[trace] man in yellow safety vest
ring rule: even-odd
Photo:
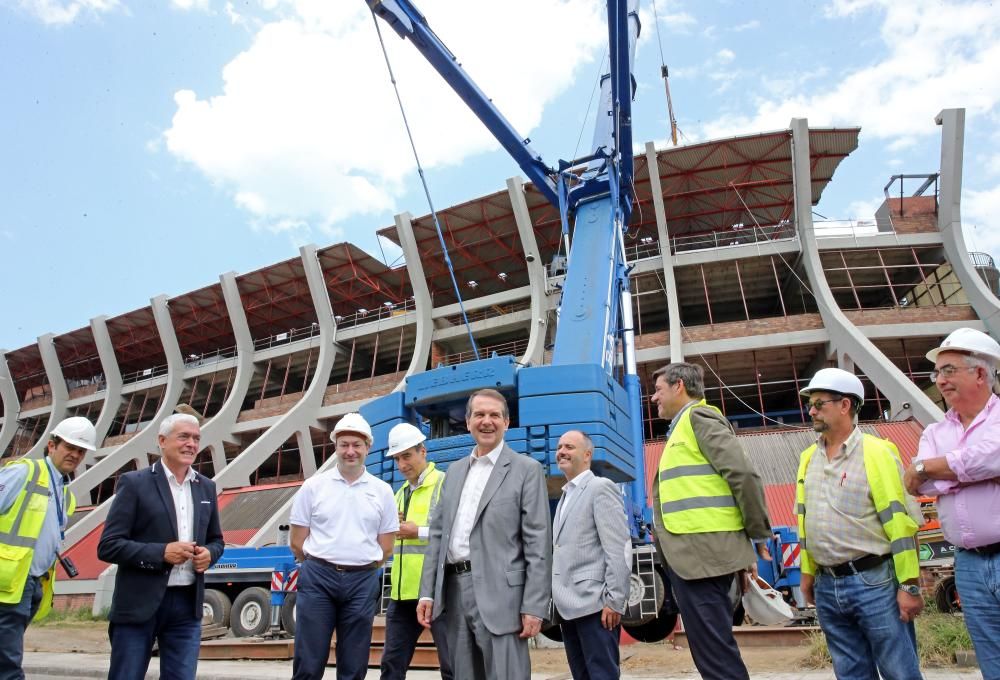
[[[675,362],[654,372],[655,391],[651,399],[661,418],[672,422],[658,469],[658,482],[654,484],[654,524],[657,548],[667,564],[672,589],[683,621],[695,665],[704,680],[750,680],[732,631],[733,617],[739,587],[748,588],[748,572],[756,574],[756,562],[752,540],[761,556],[770,560],[765,543],[771,536],[762,483],[722,412],[705,402],[703,369],[697,364]]]
[[[30,620],[44,618],[51,608],[55,568],[68,519],[75,510],[76,500],[68,488],[69,477],[82,461],[87,452],[96,450],[96,429],[85,417],[71,417],[60,422],[50,433],[46,456],[40,459],[20,458],[0,469],[0,678],[24,678],[22,667],[24,635]]]
[[[386,456],[394,460],[397,468],[406,480],[395,495],[399,516],[400,527],[394,547],[390,576],[391,598],[386,615],[386,640],[381,661],[381,680],[403,680],[413,657],[418,639],[424,629],[416,615],[420,582],[425,554],[428,545],[429,519],[437,504],[445,475],[427,460],[424,433],[410,423],[400,423],[391,429],[388,438],[389,447]],[[443,618],[437,618],[430,628],[437,649],[441,675],[444,680],[451,680],[453,676],[446,641]]]
[[[922,608],[916,535],[921,515],[918,507],[905,493],[902,480],[903,470],[898,451],[891,442],[861,432],[854,421],[865,397],[863,385],[855,374],[838,368],[824,368],[817,372],[800,394],[808,399],[808,411],[818,438],[801,456],[797,475],[796,498],[801,564],[801,591],[807,603],[815,605],[837,678],[879,677],[889,680],[921,680],[913,621]]]

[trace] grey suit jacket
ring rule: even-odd
[[[615,484],[608,479],[594,476],[585,480],[572,496],[567,507],[561,513],[565,498],[560,499],[555,518],[552,576],[552,598],[562,619],[574,619],[600,611],[606,606],[620,613],[624,612],[629,586],[630,566],[626,559],[626,546],[631,540],[621,495]]]
[[[545,618],[550,597],[551,539],[547,492],[542,465],[504,445],[484,489],[470,537],[470,560],[478,610],[487,629],[495,636],[521,631],[521,613]],[[469,459],[462,459],[449,465],[437,508],[430,521],[428,550],[425,558],[419,597],[434,599],[433,618],[444,613],[446,580],[444,569],[460,499],[469,469]]]

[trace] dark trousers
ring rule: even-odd
[[[293,680],[317,680],[323,678],[330,651],[331,638],[336,629],[336,677],[340,680],[364,680],[367,670],[373,622],[379,588],[378,570],[340,572],[327,563],[316,560],[307,560],[300,566],[296,607],[296,628],[293,665]]]
[[[141,680],[145,678],[152,654],[153,641],[157,642],[159,650],[160,676],[162,680],[195,680],[201,637],[201,621],[195,614],[196,585],[179,587],[168,587],[155,614],[147,621],[140,623],[109,623],[109,636],[112,646],[108,680]],[[119,597],[141,597],[142,594],[115,593]]]
[[[736,573],[704,579],[684,580],[670,570],[669,577],[681,616],[692,656],[698,670],[704,680],[749,680],[749,676],[733,634],[733,610],[729,595]]]
[[[424,629],[417,619],[416,612],[418,600],[390,600],[386,614],[386,639],[381,661],[381,680],[404,680],[414,654],[419,636]],[[443,616],[432,622],[431,631],[437,651],[440,667],[440,672],[442,680],[452,680],[453,676],[444,625]]]
[[[561,626],[564,645],[571,673],[574,680],[617,680],[620,676],[620,658],[619,649],[620,627],[616,626],[613,630],[606,629],[601,622],[601,611],[574,619],[562,621]]]
[[[40,579],[28,576],[24,587],[21,599],[18,603],[0,603],[0,680],[21,680],[25,677],[22,670],[23,654],[23,640],[27,627],[40,606],[43,591]]]

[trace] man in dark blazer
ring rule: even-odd
[[[112,647],[109,680],[142,680],[147,672],[154,640],[159,644],[161,679],[194,680],[199,652],[205,571],[220,558],[224,547],[214,482],[190,468],[200,450],[200,430],[197,418],[186,414],[173,414],[160,423],[158,441],[162,459],[146,469],[125,474],[119,480],[113,502],[98,547],[98,558],[119,565],[110,615],[109,635]]]
[[[463,680],[519,680],[531,677],[527,639],[537,634],[548,609],[551,589],[551,533],[545,477],[540,463],[511,449],[502,439],[510,421],[505,398],[495,390],[479,390],[470,397],[466,411],[466,424],[476,444],[470,456],[449,465],[437,510],[431,518],[429,543],[423,567],[417,617],[428,628],[433,620],[443,615],[454,675]]]

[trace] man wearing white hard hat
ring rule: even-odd
[[[918,505],[906,495],[902,480],[902,463],[894,443],[861,432],[854,421],[864,400],[864,386],[854,374],[834,367],[819,370],[800,393],[806,399],[814,430],[820,435],[801,455],[796,488],[796,510],[801,551],[801,590],[807,602],[816,606],[820,626],[824,633],[838,680],[882,677],[886,680],[921,680],[913,620],[924,608],[919,584],[919,567],[915,535],[922,520]]]
[[[977,660],[985,679],[1000,680],[1000,521],[997,516],[1000,511],[1000,401],[994,393],[997,369],[1000,364],[1000,344],[984,333],[963,327],[951,333],[939,347],[928,352],[927,358],[936,364],[930,375],[949,408],[943,421],[928,426],[921,437],[917,459],[907,471],[905,480],[910,493],[937,497],[936,503],[944,537],[955,546],[955,579],[962,602],[963,615],[975,648]]]
[[[76,500],[68,489],[69,477],[77,468],[88,451],[96,451],[96,429],[85,417],[71,417],[60,422],[51,432],[44,459],[20,458],[0,469],[0,573],[0,678],[22,678],[23,638],[30,621],[44,619],[51,607],[56,564],[68,519],[75,510]]]
[[[359,413],[347,413],[337,422],[330,437],[335,444],[336,463],[331,469],[311,476],[295,495],[289,520],[291,525],[290,547],[300,564],[296,607],[297,615],[293,669],[293,680],[323,678],[334,630],[337,634],[336,665],[338,680],[361,680],[366,677],[372,628],[380,583],[378,570],[391,553],[399,522],[391,486],[366,471],[365,460],[372,442],[371,427]]]
[[[405,481],[394,497],[399,514],[400,527],[393,550],[393,560],[390,575],[390,600],[386,614],[386,640],[381,660],[381,680],[403,680],[414,654],[418,640],[424,629],[416,615],[421,575],[428,544],[430,516],[436,509],[445,475],[433,462],[428,462],[424,432],[409,423],[399,423],[389,431],[386,456],[394,461]],[[444,626],[444,618],[433,621],[431,631],[438,653],[441,677],[445,680],[453,679]]]

